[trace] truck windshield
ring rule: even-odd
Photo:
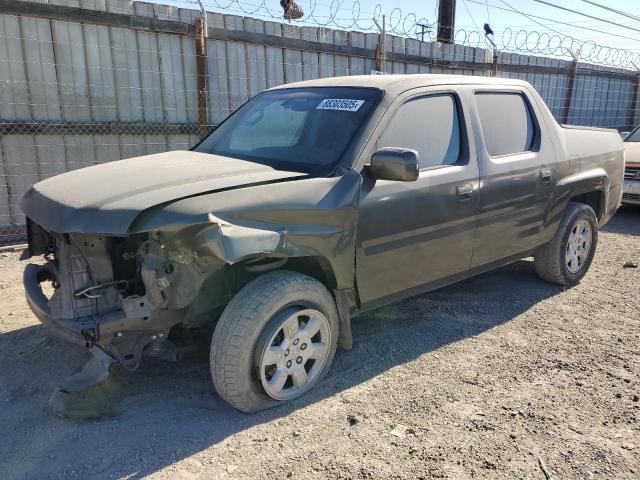
[[[268,91],[255,97],[235,112],[196,147],[195,151],[243,159],[271,166],[275,169],[297,171],[319,176],[326,175],[333,171],[345,151],[383,93],[372,88],[326,87],[311,87]]]

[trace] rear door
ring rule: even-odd
[[[474,127],[480,172],[480,202],[476,240],[473,254],[472,267],[477,267],[506,259],[525,252],[539,245],[546,216],[549,197],[557,176],[555,169],[555,152],[537,107],[522,88],[499,88],[484,86],[466,88],[467,97],[476,105]]]
[[[478,170],[473,143],[468,129],[469,113],[463,103],[458,89],[445,89],[441,87],[406,94],[396,100],[381,122],[365,155],[369,155],[378,148],[391,147],[411,148],[418,151],[420,166],[419,178],[414,183],[371,179],[365,172],[359,210],[356,261],[356,277],[360,299],[364,306],[370,306],[420,292],[435,282],[442,281],[468,269],[472,254],[478,198]]]

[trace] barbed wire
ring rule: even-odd
[[[388,34],[411,38],[417,38],[432,42],[437,40],[434,28],[425,29],[424,26],[433,26],[435,22],[411,12],[407,13],[397,6],[386,15],[381,4],[376,4],[372,12],[363,11],[359,1],[355,0],[347,6],[347,1],[333,0],[328,4],[319,3],[315,0],[299,1],[304,10],[304,16],[294,22],[328,28],[369,32],[377,32],[384,14],[386,18],[386,30]],[[558,58],[574,58],[579,57],[581,61],[605,66],[637,70],[640,65],[640,53],[624,49],[603,45],[591,40],[583,40],[556,32],[551,28],[549,32],[529,29],[514,29],[507,27],[491,39],[498,50],[515,53],[551,56]],[[259,0],[254,3],[243,0],[204,0],[205,7],[214,11],[231,12],[247,16],[260,17],[279,21],[283,21],[282,9],[270,5],[270,0]],[[459,45],[477,48],[492,48],[491,42],[487,41],[483,32],[471,29],[460,28],[455,30],[454,42]],[[191,5],[197,4],[197,0],[184,0]]]
[[[493,40],[497,50],[521,54],[550,56],[558,58],[577,58],[585,62],[605,66],[640,70],[640,53],[624,49],[602,45],[592,40],[580,40],[570,36],[524,29],[515,30],[507,27]],[[474,30],[456,29],[454,37],[455,43],[473,47],[481,47],[486,48],[487,44],[483,35]],[[436,40],[431,33],[429,41]]]
[[[304,16],[293,22],[309,24],[321,27],[365,31],[379,31],[375,23],[382,24],[382,15],[386,15],[386,22],[387,33],[410,37],[414,37],[416,33],[416,26],[420,24],[429,25],[431,24],[426,17],[420,17],[413,12],[405,13],[398,7],[393,8],[387,15],[383,11],[382,4],[376,4],[372,12],[363,11],[358,0],[353,1],[350,8],[344,8],[346,2],[338,0],[332,0],[330,4],[319,3],[315,0],[308,0],[304,2],[299,2],[304,11]],[[202,3],[209,8],[221,11],[230,11],[249,16],[258,16],[283,21],[283,15],[280,7],[271,7],[268,0],[261,0],[256,3],[240,0],[206,0]],[[184,0],[187,4],[198,5],[198,0]]]
[[[614,67],[636,69],[640,62],[640,54],[627,50],[601,45],[592,40],[583,41],[570,36],[553,33],[542,32],[535,30],[514,30],[507,28],[502,32],[500,46],[504,50],[527,53],[537,55],[547,55],[559,57],[573,57],[591,63]]]

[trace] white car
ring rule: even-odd
[[[636,126],[624,139],[625,153],[625,167],[623,193],[622,198],[622,202],[626,204],[631,204],[640,205],[640,126]]]

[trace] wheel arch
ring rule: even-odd
[[[588,205],[593,208],[599,221],[606,214],[607,198],[607,194],[609,187],[609,179],[608,175],[604,169],[600,167],[587,170],[571,175],[560,180],[556,186],[556,208],[553,208],[557,214],[562,214],[571,201]]]
[[[237,293],[239,290],[251,281],[261,275],[279,270],[285,270],[300,273],[316,279],[331,291],[337,289],[337,278],[330,262],[324,257],[318,255],[314,255],[293,257],[285,257],[264,255],[247,258],[227,267],[228,283],[233,294]]]
[[[578,194],[569,199],[569,202],[581,203],[590,206],[594,211],[599,222],[604,214],[605,196],[604,192],[601,190],[594,190]]]

